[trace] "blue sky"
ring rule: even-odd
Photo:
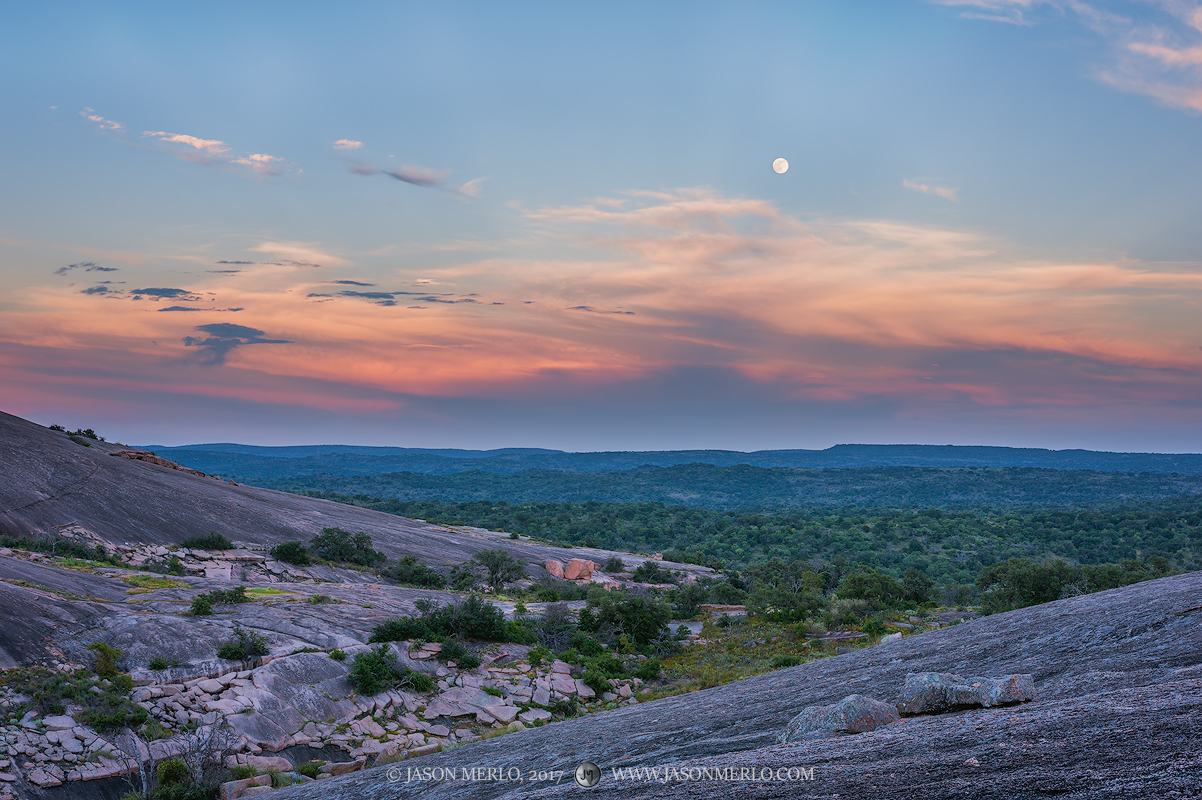
[[[1202,12],[1191,2],[1080,3],[1027,0],[943,2],[500,4],[10,4],[0,14],[0,184],[0,408],[42,421],[96,427],[128,441],[356,442],[422,446],[538,446],[586,449],[821,447],[856,440],[1164,450],[1201,449],[1199,293],[1202,75]],[[790,160],[784,176],[770,170],[776,156]]]

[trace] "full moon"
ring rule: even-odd
[[[788,161],[783,158],[777,158],[772,162],[772,167],[775,172],[779,174],[783,174],[788,170],[789,166]]]

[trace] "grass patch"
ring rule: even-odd
[[[638,695],[640,700],[657,698],[717,686],[812,660],[818,655],[806,646],[805,639],[797,636],[790,626],[758,620],[752,620],[736,627],[720,628],[707,625],[702,634],[710,643],[689,645],[678,654],[661,661],[668,686],[653,688],[650,693]]]
[[[268,587],[256,587],[247,589],[245,593],[251,597],[265,597],[287,595],[295,594],[285,590]]]
[[[188,588],[189,584],[180,581],[149,574],[124,574],[119,578],[133,588],[127,590],[127,594],[133,595],[151,592],[161,589],[176,588]]]

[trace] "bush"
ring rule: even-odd
[[[441,589],[446,585],[446,579],[441,574],[432,568],[419,563],[413,555],[405,555],[397,564],[387,571],[386,576],[397,582],[425,588]]]
[[[496,549],[476,553],[472,558],[472,563],[486,571],[485,580],[494,591],[500,591],[505,584],[522,579],[525,575],[525,565],[504,549]]]
[[[102,642],[94,642],[86,648],[94,652],[93,661],[93,668],[96,674],[105,678],[112,678],[118,675],[120,671],[118,664],[123,654],[120,649]]]
[[[541,667],[544,662],[552,657],[552,653],[544,647],[540,646],[531,649],[527,655],[527,659],[531,666],[537,668]]]
[[[836,594],[838,598],[864,600],[873,609],[893,608],[905,601],[906,592],[901,582],[874,570],[865,568],[847,575],[840,584]]]
[[[323,594],[317,594],[308,598],[307,602],[311,604],[331,604],[337,602],[335,599]]]
[[[172,758],[159,763],[157,770],[157,778],[160,786],[166,786],[190,783],[191,775],[190,770],[183,760],[178,758]]]
[[[175,555],[171,555],[167,560],[164,573],[179,576],[185,575],[185,569],[179,557]]]
[[[179,543],[181,547],[189,549],[212,550],[227,550],[234,549],[234,545],[226,536],[210,531],[208,535],[190,537]]]
[[[335,649],[329,652],[329,657],[332,659],[341,662],[346,660],[347,654],[340,649]]]
[[[193,599],[190,610],[190,613],[195,616],[210,615],[212,612],[212,598],[207,594],[202,594]]]
[[[622,559],[616,557],[610,557],[605,563],[602,569],[604,572],[611,573],[622,573],[626,572],[626,566]]]
[[[861,631],[874,637],[878,637],[884,635],[887,629],[884,623],[878,618],[873,618],[861,626]]]
[[[678,579],[669,571],[662,569],[657,562],[648,560],[634,570],[632,576],[632,580],[637,582],[661,584],[672,583],[677,583]]]
[[[492,641],[525,641],[528,637],[527,630],[519,623],[513,622],[507,623],[501,611],[478,595],[473,595],[460,602],[444,606],[438,606],[427,600],[419,600],[415,604],[421,616],[391,620],[375,626],[369,641],[373,643],[419,639],[440,639],[446,637],[456,637]]]
[[[633,675],[641,680],[648,681],[658,679],[663,669],[662,663],[658,659],[650,658],[638,665]]]
[[[772,658],[770,663],[773,670],[796,666],[803,663],[803,659],[797,656],[779,655]]]
[[[452,661],[461,669],[474,669],[480,665],[481,659],[454,639],[444,638],[441,642],[441,649],[438,655],[439,659],[445,662]]]
[[[422,693],[432,691],[434,687],[433,681],[425,674],[415,672],[400,664],[394,655],[385,644],[373,650],[356,654],[348,679],[349,683],[361,694],[370,696],[389,689],[403,688]]]
[[[265,637],[254,632],[248,632],[239,627],[234,627],[235,639],[224,643],[220,646],[217,653],[218,657],[227,660],[241,660],[251,657],[267,655],[269,651],[267,645]]]
[[[608,626],[618,634],[624,634],[641,646],[664,635],[669,635],[668,624],[671,618],[671,610],[666,604],[653,598],[621,595],[617,592],[609,592],[600,598],[595,611],[598,628]]]
[[[158,656],[151,658],[148,664],[148,669],[158,671],[167,669],[171,666],[165,658]]]
[[[312,539],[311,544],[313,552],[323,559],[337,563],[347,563],[370,567],[385,561],[387,557],[381,552],[372,549],[372,537],[366,533],[354,533],[338,528],[324,528],[322,533]]]
[[[298,774],[315,780],[320,772],[320,764],[316,762],[311,761],[297,766],[295,770]]]
[[[613,691],[608,678],[603,672],[595,670],[586,670],[583,675],[581,680],[592,689],[599,697],[605,692]]]
[[[308,550],[300,541],[288,541],[271,548],[270,553],[274,559],[298,566],[309,566],[312,560]]]

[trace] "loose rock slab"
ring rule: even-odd
[[[907,673],[906,682],[896,709],[903,715],[935,714],[977,707],[995,707],[1027,702],[1036,699],[1032,674],[1015,674],[996,679],[981,677],[970,677],[965,679],[953,673]]]
[[[779,743],[830,738],[838,735],[862,733],[900,720],[897,709],[893,706],[859,694],[853,694],[832,705],[808,707],[792,719],[786,729],[778,737]]]

